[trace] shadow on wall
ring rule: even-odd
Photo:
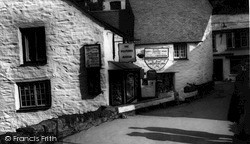
[[[79,78],[80,88],[81,98],[84,100],[93,99],[101,93],[100,80],[100,69],[87,69],[85,66],[85,56],[84,45],[80,50],[80,63]]]
[[[126,134],[130,136],[145,137],[148,139],[159,141],[170,141],[175,142],[188,143],[192,144],[195,143],[199,144],[203,143],[210,144],[223,144],[232,143],[232,136],[228,135],[215,134],[206,132],[197,131],[193,131],[178,129],[172,128],[152,127],[147,127],[143,128],[137,127],[130,127],[130,129],[139,130],[146,130],[151,132],[133,132],[128,134]]]

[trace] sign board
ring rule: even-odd
[[[117,45],[119,46],[119,61],[122,62],[134,62],[136,61],[135,52],[134,44],[132,43],[124,43],[126,44],[121,44]]]
[[[169,48],[167,47],[163,47],[159,48],[145,48],[145,56],[144,60],[148,67],[154,70],[159,70],[161,69],[167,64],[169,56]]]
[[[94,68],[101,67],[101,59],[100,44],[96,44],[92,45],[86,45],[84,46],[85,58],[85,64],[86,68]]]
[[[167,48],[145,48],[145,58],[168,58],[169,56],[169,49]]]

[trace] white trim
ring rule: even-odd
[[[19,95],[18,88],[17,84],[14,84],[14,94],[15,102],[15,106],[16,110],[19,110],[20,108],[20,102]]]

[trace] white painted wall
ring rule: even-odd
[[[112,60],[110,51],[112,50],[110,32],[103,27],[97,24],[71,3],[67,1],[61,0],[26,1],[14,0],[2,0],[0,3],[0,58],[0,131],[13,131],[17,128],[23,127],[29,125],[36,124],[44,120],[67,114],[78,114],[93,111],[103,105],[108,105],[108,84],[107,70],[108,66],[106,60]],[[21,59],[20,55],[21,45],[19,27],[23,25],[37,26],[39,24],[45,25],[47,56],[47,64],[43,66],[28,66],[20,67]],[[52,108],[44,111],[30,112],[15,112],[19,109],[18,98],[19,98],[17,90],[16,82],[36,80],[38,79],[51,79]],[[87,44],[95,44],[97,43],[101,45],[101,56],[102,60],[101,79],[101,88],[104,93],[89,99],[85,99],[87,96],[86,70],[81,70],[81,56],[83,58],[82,47]],[[81,87],[79,77],[83,78]]]
[[[106,11],[111,10],[110,3],[110,2],[115,1],[120,1],[121,3],[121,7],[122,11],[124,9],[126,9],[126,0],[105,0],[103,3],[104,7],[104,11]]]

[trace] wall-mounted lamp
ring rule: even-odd
[[[136,55],[140,58],[144,58],[145,55],[142,53],[140,53]]]
[[[144,58],[145,56],[145,51],[143,50],[141,51],[139,51],[141,52],[136,55],[140,58]]]

